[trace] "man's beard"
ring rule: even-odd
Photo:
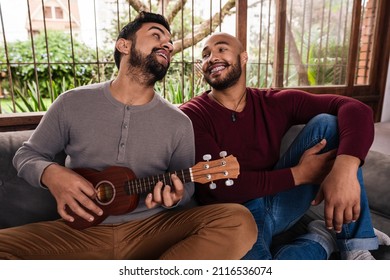
[[[170,63],[165,66],[157,61],[157,59],[155,51],[159,49],[154,48],[150,54],[145,57],[142,53],[135,48],[136,43],[132,44],[131,51],[129,61],[129,65],[139,70],[147,85],[154,85],[158,81],[162,80],[166,74],[169,67]]]
[[[238,55],[236,64],[232,64],[232,69],[228,72],[225,78],[221,79],[211,80],[206,74],[204,77],[208,84],[212,87],[218,90],[223,90],[235,84],[239,79],[241,75],[242,71],[240,61],[240,56]]]

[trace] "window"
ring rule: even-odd
[[[58,19],[63,19],[63,12],[62,8],[58,7],[55,7],[55,16],[56,14],[55,18]]]
[[[248,85],[262,88],[273,87],[277,88],[296,87],[315,93],[330,93],[351,96],[364,102],[373,108],[378,118],[385,87],[390,47],[389,21],[390,1],[384,0],[228,0],[213,1],[197,0],[190,1],[124,0],[107,1],[76,0],[68,2],[72,7],[70,11],[72,20],[79,22],[79,11],[75,12],[75,6],[86,8],[90,18],[82,20],[90,26],[82,36],[77,36],[72,22],[66,25],[66,37],[58,37],[52,41],[52,34],[43,29],[51,24],[42,24],[38,34],[19,45],[9,38],[17,34],[9,28],[15,19],[28,16],[27,7],[17,10],[25,12],[0,27],[0,72],[4,74],[1,80],[1,92],[0,114],[20,111],[16,102],[20,101],[19,94],[36,96],[40,104],[50,103],[62,90],[86,83],[103,81],[114,77],[116,71],[112,57],[113,35],[141,10],[163,13],[171,23],[175,52],[169,71],[165,79],[157,85],[157,90],[173,103],[181,103],[198,94],[208,87],[203,81],[198,61],[203,40],[211,32],[227,32],[236,35],[243,43],[250,55],[246,70]],[[69,20],[60,6],[44,6],[45,19]],[[1,4],[1,19],[13,9],[8,0]],[[35,1],[38,6],[34,8],[42,11],[41,1]],[[44,111],[43,106],[39,106],[31,110]],[[80,42],[82,38],[89,38],[89,42]],[[59,47],[54,42],[61,42]]]
[[[45,6],[44,8],[45,18],[49,19],[53,17],[52,14],[52,8],[48,6]]]
[[[45,6],[44,8],[45,18],[48,19],[62,19],[64,18],[63,9],[60,7],[49,6]]]
[[[250,0],[248,4],[248,48],[252,56],[249,66],[248,73],[255,73],[250,81],[256,86],[260,87],[273,86],[283,87],[312,86],[331,86],[348,85],[348,71],[356,72],[354,79],[355,84],[364,85],[368,84],[375,29],[377,0],[364,0],[357,6],[358,1],[348,0],[319,1],[307,0],[288,0],[260,1]],[[356,65],[356,70],[350,69],[352,65]],[[360,37],[353,37],[356,33]],[[361,11],[355,12],[360,7]]]

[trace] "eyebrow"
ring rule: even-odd
[[[224,44],[225,45],[231,45],[226,41],[218,41],[213,45],[215,46]],[[207,47],[203,48],[202,52],[208,49],[209,47],[210,46],[205,46]]]
[[[151,26],[148,30],[148,31],[153,29],[157,29],[158,30],[163,34],[164,34],[165,37],[166,35],[163,29],[157,26]],[[170,38],[169,42],[172,44],[173,44],[173,42]]]

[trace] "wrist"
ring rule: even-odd
[[[353,172],[355,175],[360,165],[361,161],[359,158],[349,155],[341,154],[336,157],[332,170],[343,170],[343,172]]]
[[[300,185],[304,183],[304,177],[299,166],[295,166],[291,168],[290,168],[294,181],[294,185],[296,186]]]

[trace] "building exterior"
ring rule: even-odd
[[[80,31],[81,27],[78,0],[47,0],[43,1],[44,4],[42,8],[42,0],[31,0],[29,4],[30,17],[26,15],[26,28],[29,34],[37,34],[45,30],[45,24],[47,30],[57,30],[72,33],[76,36]]]

